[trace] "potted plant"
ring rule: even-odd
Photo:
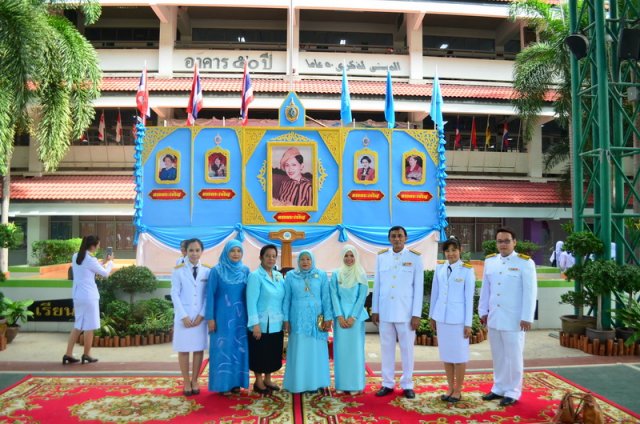
[[[632,298],[624,308],[613,310],[612,312],[615,316],[629,331],[624,343],[628,346],[632,345],[640,340],[640,303],[636,300]]]
[[[34,315],[32,311],[28,310],[28,307],[32,305],[34,301],[30,299],[14,301],[8,297],[4,297],[3,301],[4,307],[4,315],[7,321],[8,328],[7,329],[7,342],[11,343],[18,333],[20,327],[19,323],[26,323],[28,319]]]
[[[626,340],[633,336],[640,328],[640,320],[632,321],[634,307],[638,308],[638,302],[635,300],[638,292],[640,292],[640,266],[625,264],[620,269],[617,289],[617,295],[620,303],[625,304],[626,307],[614,312],[618,320],[624,326],[616,328],[616,337]],[[627,310],[630,311],[627,315]]]
[[[116,271],[108,277],[109,283],[113,285],[113,287],[121,290],[130,295],[129,304],[134,305],[134,296],[136,293],[147,292],[152,292],[157,289],[159,283],[157,279],[150,269],[143,266],[132,265],[127,267],[122,268]]]
[[[582,284],[586,264],[590,261],[590,257],[595,254],[602,254],[604,247],[602,241],[589,231],[570,232],[564,244],[562,249],[572,254],[578,259],[578,263],[566,271],[565,274],[567,281],[577,281],[576,290],[568,292],[562,295],[560,303],[573,305],[576,312],[575,314],[561,316],[562,332],[569,334],[586,334],[586,327],[592,327],[596,325],[596,318],[584,315],[584,306],[594,306],[597,302],[597,295],[593,293],[590,287]],[[587,262],[582,264],[583,260]]]
[[[620,278],[620,272],[622,267],[613,260],[605,260],[599,259],[594,261],[590,261],[586,263],[582,275],[582,281],[585,288],[589,290],[596,298],[597,313],[596,316],[596,328],[591,327],[587,327],[586,334],[589,339],[599,339],[603,341],[615,338],[615,330],[610,328],[604,328],[602,321],[602,311],[611,307],[603,304],[603,297],[614,290],[618,286],[618,282]]]

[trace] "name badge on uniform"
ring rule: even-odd
[[[509,271],[519,271],[519,268],[515,267],[517,268],[508,268]]]
[[[460,278],[457,278],[453,281],[458,282],[464,282],[464,279]]]
[[[412,266],[412,262],[403,262],[402,265],[404,266],[408,266],[408,267]]]

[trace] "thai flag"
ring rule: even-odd
[[[459,129],[460,125],[459,120],[459,115],[457,118],[457,122],[455,132],[454,146],[454,150],[462,149],[461,148],[461,134]]]
[[[244,71],[242,83],[242,93],[240,115],[243,127],[247,124],[248,120],[248,112],[250,103],[254,100],[253,90],[247,62],[245,59],[244,67]]]
[[[118,112],[116,126],[116,134],[115,141],[119,144],[122,140],[123,136],[123,132],[120,109]]]
[[[194,68],[194,74],[192,84],[191,93],[189,98],[189,102],[187,108],[187,125],[194,125],[198,115],[198,112],[202,109],[203,103],[203,94],[201,82],[197,62]]]
[[[505,121],[503,129],[502,142],[502,150],[505,151],[509,149],[509,141],[508,136],[509,138],[508,131],[508,123],[506,122]]]
[[[147,70],[146,65],[142,72],[137,90],[136,99],[137,108],[140,114],[143,118],[143,124],[146,120],[146,117],[150,117],[149,97],[148,90]]]
[[[104,111],[103,111],[100,117],[98,131],[98,140],[100,141],[104,141],[105,139],[105,116]]]

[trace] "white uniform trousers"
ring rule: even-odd
[[[494,372],[494,383],[491,391],[496,394],[512,398],[517,400],[521,397],[523,377],[523,356],[525,337],[524,331],[504,331],[491,328],[489,330],[489,338],[492,355]]]
[[[402,363],[402,376],[400,380],[400,386],[403,390],[408,389],[413,389],[413,382],[412,378],[414,367],[414,353],[415,331],[411,329],[411,322],[405,322],[397,323],[389,322],[379,322],[379,328],[381,348],[382,372],[382,386],[389,388],[395,388],[395,348],[396,340],[398,340],[400,347]]]

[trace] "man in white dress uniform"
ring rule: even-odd
[[[501,399],[500,406],[513,405],[521,396],[523,375],[523,356],[525,332],[531,330],[534,316],[537,292],[537,282],[535,265],[530,257],[516,252],[516,236],[514,230],[504,227],[497,230],[496,240],[499,253],[486,256],[479,303],[479,314],[484,325],[488,325],[494,372],[494,383],[491,391],[483,396],[483,400]]]
[[[382,386],[375,396],[384,396],[393,392],[395,385],[395,344],[398,339],[402,360],[402,375],[400,383],[404,396],[409,399],[415,398],[413,387],[414,348],[415,332],[419,325],[422,312],[423,299],[424,267],[419,252],[404,247],[407,237],[406,230],[400,226],[394,226],[389,231],[388,237],[393,249],[384,249],[378,253],[372,301],[372,322],[379,326],[382,367]]]

